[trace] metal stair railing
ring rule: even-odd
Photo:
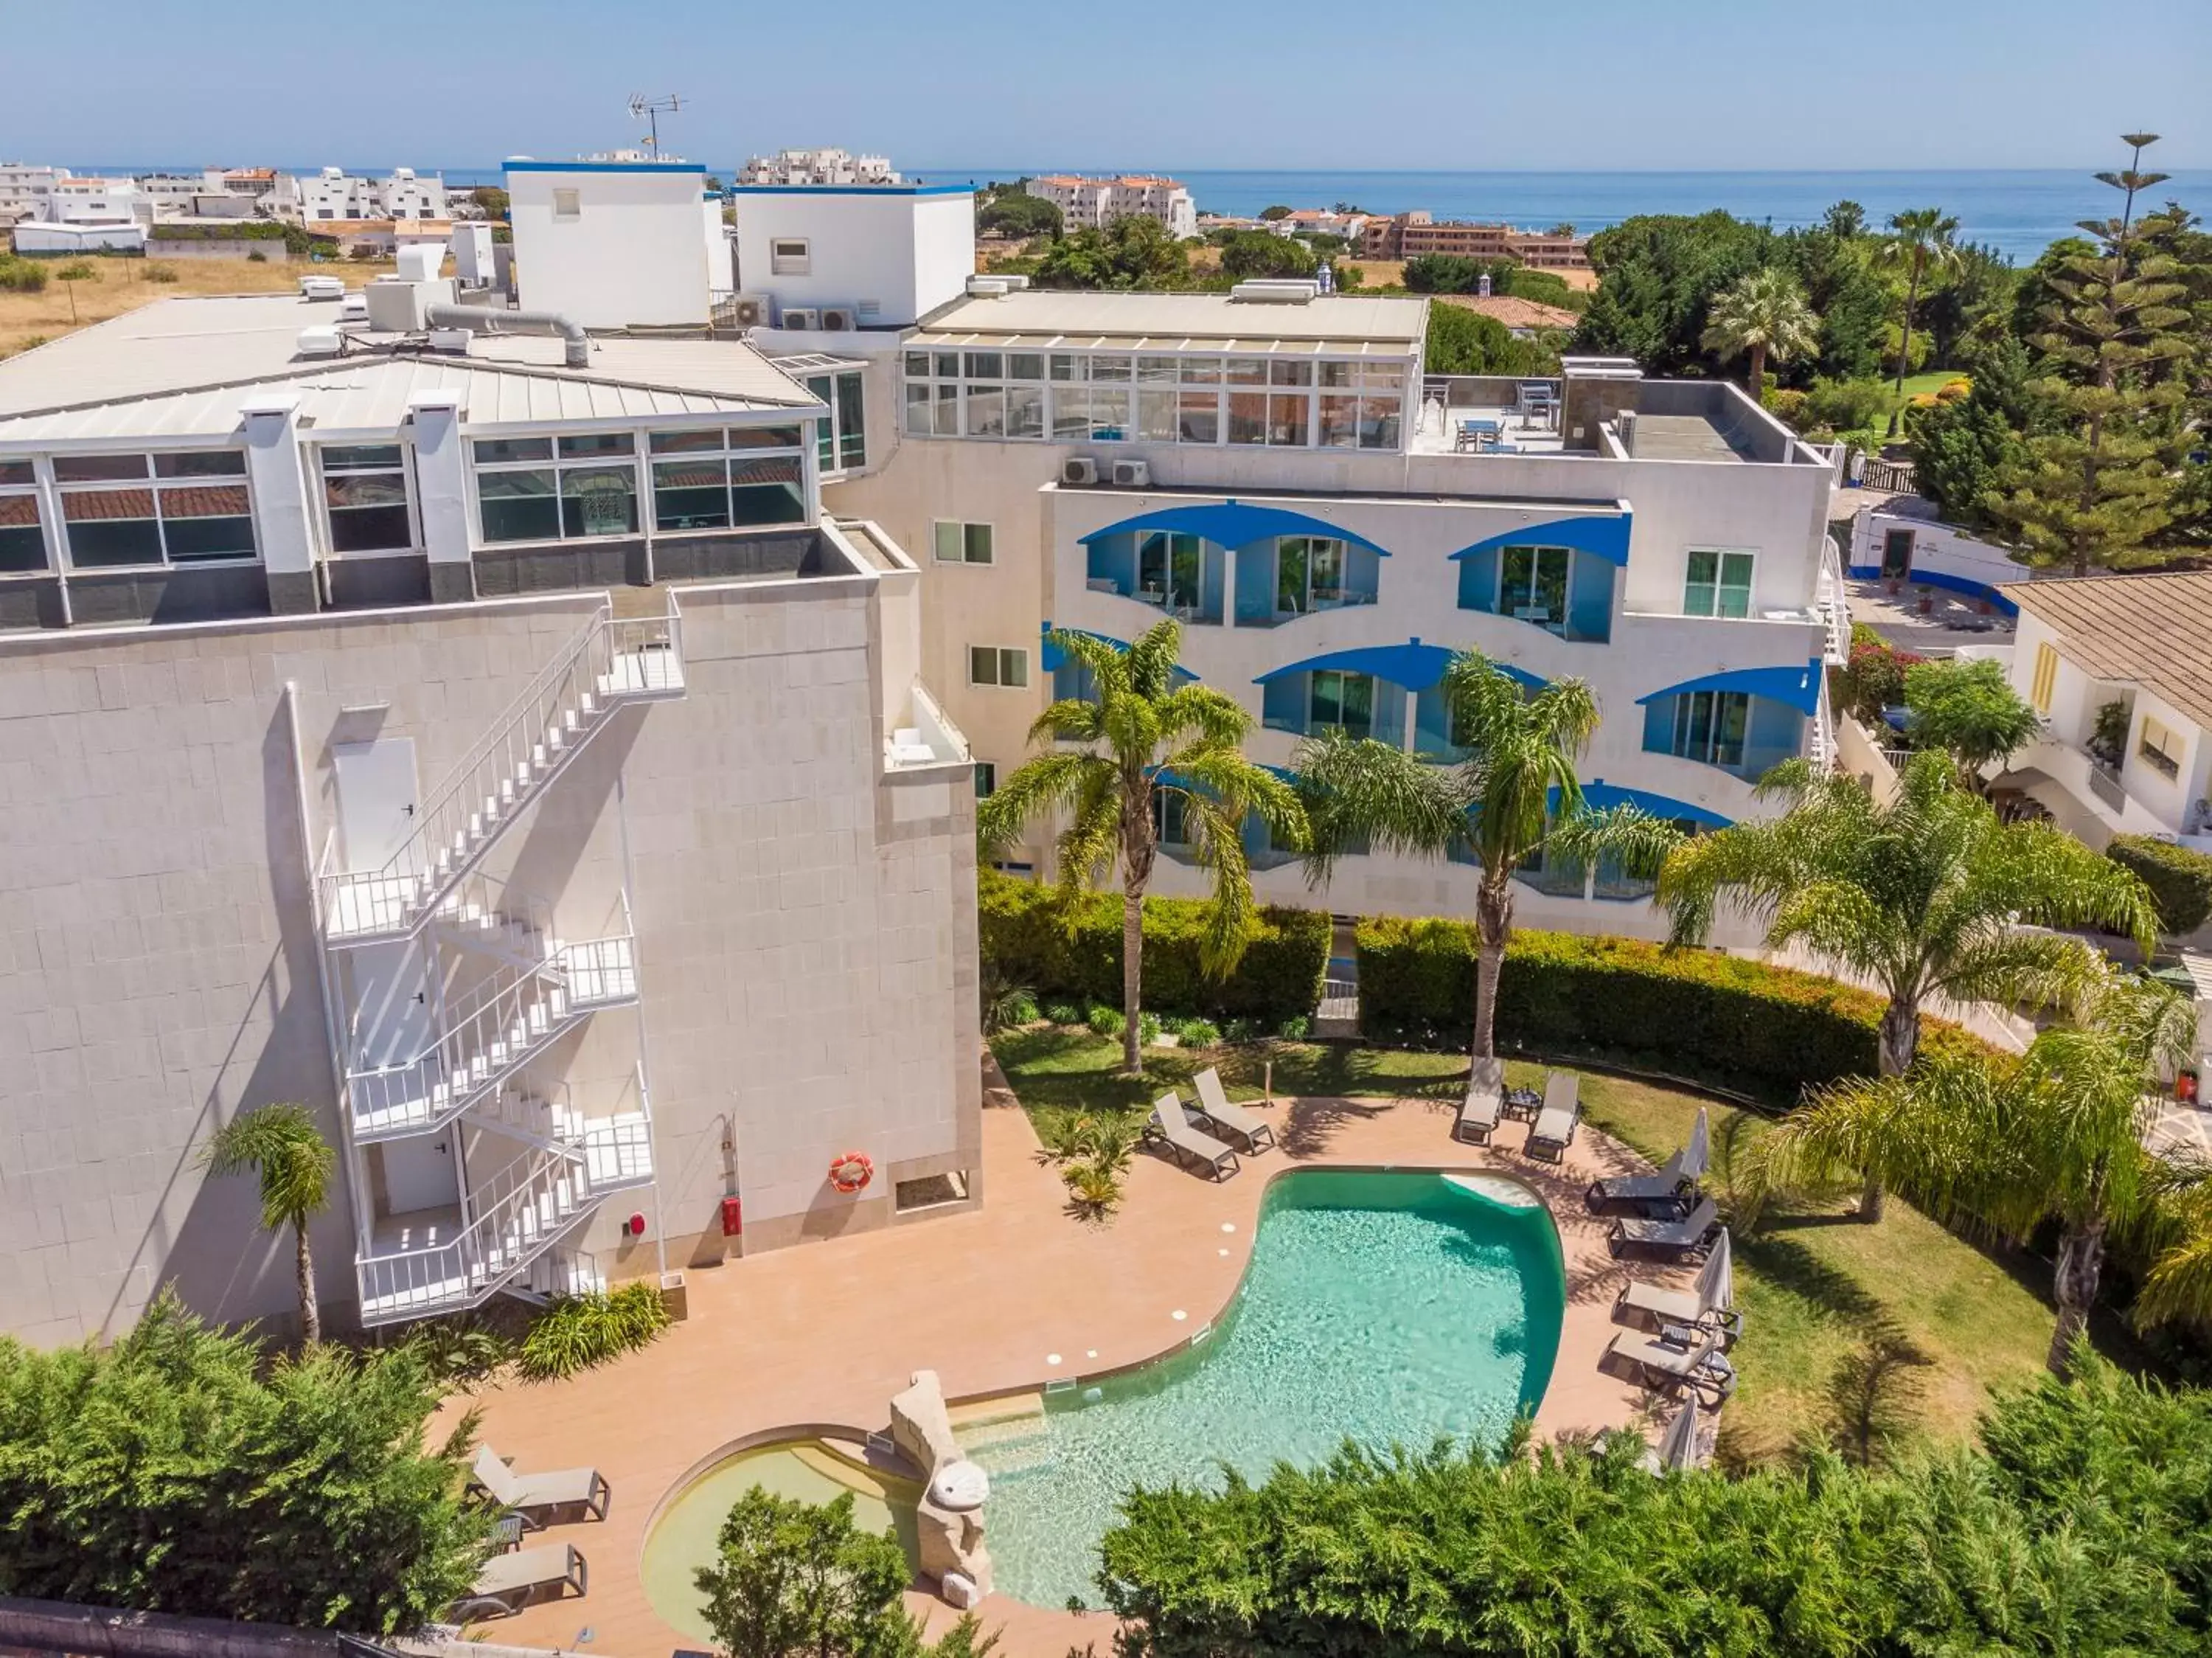
[[[683,694],[679,614],[672,608],[663,616],[617,619],[604,604],[577,636],[537,675],[416,809],[416,827],[381,867],[327,876],[323,899],[326,938],[337,946],[410,935],[472,868],[501,832],[587,741],[616,704]]]
[[[356,1139],[369,1140],[424,1132],[441,1126],[509,1076],[592,1009],[575,1008],[558,972],[520,970],[490,980],[482,991],[448,1012],[429,1045],[414,1058],[394,1065],[349,1071],[347,1083]]]
[[[553,905],[547,901],[478,869],[464,878],[433,908],[431,923],[440,935],[461,948],[485,954],[519,967],[535,969],[555,966],[560,943],[555,931]]]
[[[570,1228],[592,1203],[587,1173],[575,1159],[535,1150],[516,1159],[471,1189],[473,1196],[488,1198],[475,1218],[449,1241],[401,1253],[357,1255],[356,1266],[363,1324],[381,1324],[476,1305],[498,1289]]]

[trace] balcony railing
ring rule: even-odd
[[[2091,794],[2097,802],[2116,814],[2124,811],[2127,796],[2117,770],[2091,754],[2087,757],[2087,779]]]

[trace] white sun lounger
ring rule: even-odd
[[[448,1614],[457,1621],[471,1621],[492,1615],[514,1615],[549,1588],[551,1599],[562,1599],[571,1588],[579,1597],[587,1593],[587,1568],[583,1556],[572,1544],[549,1544],[493,1556],[485,1564],[470,1594],[455,1602]]]
[[[1577,1073],[1555,1071],[1547,1075],[1543,1105],[1528,1133],[1525,1149],[1527,1155],[1556,1162],[1562,1161],[1565,1148],[1572,1142],[1579,1117],[1578,1076]]]
[[[541,1529],[550,1511],[581,1507],[595,1520],[605,1520],[611,1499],[611,1487],[595,1468],[581,1467],[538,1474],[523,1474],[513,1470],[487,1446],[479,1447],[472,1468],[472,1478],[500,1504],[516,1514],[527,1529]]]
[[[1199,1112],[1206,1120],[1242,1141],[1248,1154],[1254,1154],[1278,1143],[1271,1124],[1228,1099],[1217,1069],[1210,1066],[1195,1076],[1194,1084],[1199,1100]]]
[[[1710,1196],[1701,1199],[1689,1216],[1678,1222],[1624,1217],[1614,1221],[1608,1237],[1609,1248],[1616,1257],[1631,1246],[1683,1256],[1704,1248],[1719,1225],[1717,1209]]]
[[[1592,1182],[1586,1193],[1586,1205],[1593,1210],[1612,1203],[1632,1203],[1650,1208],[1671,1205],[1676,1216],[1686,1206],[1685,1193],[1694,1183],[1680,1172],[1683,1157],[1679,1150],[1664,1168],[1652,1174],[1605,1178]]]
[[[1478,1144],[1488,1144],[1502,1117],[1504,1084],[1503,1060],[1492,1055],[1475,1058],[1472,1063],[1469,1087],[1452,1131],[1455,1139]]]
[[[1194,1161],[1205,1166],[1217,1180],[1237,1172],[1240,1165],[1234,1149],[1190,1125],[1179,1098],[1171,1092],[1158,1098],[1144,1137],[1163,1141],[1179,1158]]]

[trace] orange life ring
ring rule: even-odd
[[[873,1172],[872,1161],[865,1153],[856,1150],[844,1153],[833,1159],[830,1166],[829,1177],[833,1188],[842,1194],[851,1195],[866,1187],[872,1179]]]

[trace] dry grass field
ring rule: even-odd
[[[55,272],[76,260],[70,257],[44,259],[49,279],[42,293],[0,290],[0,357],[165,297],[183,295],[218,295],[295,290],[298,275],[313,267],[342,275],[353,286],[396,268],[388,263],[346,262],[315,267],[272,259],[264,264],[244,259],[150,259],[116,255],[90,255],[84,259],[97,273],[96,279],[69,284],[55,279]],[[164,272],[173,276],[173,281],[155,280]]]

